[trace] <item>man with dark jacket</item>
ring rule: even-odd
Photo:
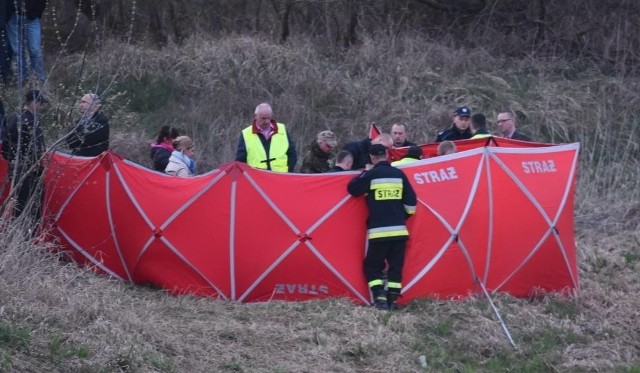
[[[453,122],[452,126],[446,130],[441,132],[437,134],[436,142],[461,140],[465,139],[469,139],[473,136],[469,127],[470,123],[471,110],[467,106],[463,106],[456,109],[454,113]]]
[[[38,80],[45,81],[45,73],[43,57],[41,50],[41,25],[40,20],[45,9],[47,0],[8,0],[8,13],[7,34],[11,48],[17,60],[18,75],[19,83],[24,84],[28,78],[27,64],[25,52],[28,52],[33,72]]]
[[[109,148],[109,135],[110,131],[108,118],[100,111],[102,104],[101,100],[96,94],[90,93],[84,95],[80,102],[80,108],[83,116],[79,119],[74,128],[69,134],[66,139],[68,145],[72,150],[73,155],[92,157],[98,156]]]
[[[14,206],[14,217],[20,216],[32,197],[35,205],[33,217],[37,218],[39,214],[40,202],[40,180],[43,170],[41,162],[46,149],[45,148],[43,133],[39,120],[40,113],[48,102],[37,89],[27,92],[22,112],[13,114],[6,119],[6,127],[3,133],[2,146],[2,156],[10,163],[9,176],[13,185],[17,190],[17,196]]]
[[[393,139],[391,135],[387,133],[381,133],[371,141],[369,138],[363,140],[350,142],[344,145],[343,150],[349,151],[352,155],[353,159],[352,169],[355,170],[362,169],[371,166],[369,152],[370,147],[374,144],[382,144],[388,149],[393,146]]]
[[[387,160],[387,148],[381,144],[375,144],[370,147],[369,152],[373,168],[364,172],[350,181],[347,187],[349,193],[355,197],[365,195],[369,213],[367,224],[368,249],[364,263],[364,271],[366,279],[374,297],[374,307],[384,310],[394,309],[402,288],[402,271],[404,263],[404,255],[409,233],[405,224],[405,220],[415,213],[417,202],[416,194],[404,173],[399,169],[390,165]],[[386,291],[383,276],[386,261],[389,265]]]
[[[353,161],[353,157],[350,152],[346,150],[342,150],[336,155],[335,164],[332,168],[327,171],[327,173],[331,173],[348,171],[352,169]]]
[[[407,125],[403,123],[396,123],[392,125],[390,134],[393,139],[393,146],[396,148],[402,147],[415,146],[416,144],[408,140],[408,132]]]
[[[530,137],[516,128],[516,117],[512,111],[508,109],[504,109],[499,112],[497,118],[496,123],[500,133],[500,136],[516,140],[525,141],[533,141]]]

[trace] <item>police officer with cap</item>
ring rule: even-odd
[[[470,121],[471,111],[467,106],[463,106],[456,109],[454,113],[453,122],[452,126],[446,130],[441,132],[437,134],[436,142],[461,140],[466,139],[470,139],[473,135],[470,128]]]

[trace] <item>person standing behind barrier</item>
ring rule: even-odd
[[[195,147],[191,138],[187,136],[178,136],[174,142],[174,146],[175,150],[172,152],[165,170],[165,172],[169,175],[181,177],[189,177],[195,175],[196,169],[195,161],[193,159]]]
[[[293,172],[297,161],[297,157],[295,146],[288,133],[284,124],[276,122],[273,118],[273,111],[271,107],[268,103],[260,103],[255,110],[255,117],[251,125],[243,129],[238,144],[236,154],[236,161],[246,163],[250,166],[255,168],[280,172]]]
[[[31,216],[38,219],[40,210],[40,185],[43,168],[41,162],[46,149],[39,119],[40,113],[45,107],[48,101],[38,90],[31,90],[26,93],[23,110],[19,113],[14,113],[6,119],[6,127],[3,133],[2,148],[2,155],[9,163],[9,177],[12,181],[13,187],[17,189],[17,196],[13,207],[14,217],[20,217],[32,197],[34,205]]]
[[[83,95],[80,102],[80,109],[83,116],[79,119],[74,128],[69,134],[66,139],[68,145],[72,150],[72,155],[91,157],[97,156],[109,149],[109,140],[110,128],[109,121],[105,114],[101,111],[102,103],[101,99],[96,94],[91,93]]]
[[[330,169],[325,172],[330,173],[348,171],[352,169],[353,161],[353,157],[349,151],[343,150],[337,154],[336,159],[335,165]]]
[[[514,114],[511,110],[505,109],[500,111],[497,117],[496,123],[500,132],[500,136],[516,140],[525,141],[532,141],[532,139],[526,134],[516,129],[516,118]]]
[[[172,152],[175,150],[173,146],[174,140],[180,135],[177,129],[168,125],[164,125],[159,130],[156,141],[151,144],[150,157],[153,163],[153,169],[160,172],[165,172],[165,170]]]
[[[337,144],[337,140],[335,134],[331,131],[326,130],[319,133],[318,132],[317,139],[313,141],[308,152],[304,157],[300,171],[302,173],[322,173],[328,171],[330,167],[329,160],[333,150]]]
[[[47,4],[47,0],[7,0],[8,4],[8,12],[7,35],[13,52],[17,62],[18,74],[19,82],[25,83],[28,79],[28,72],[25,52],[28,52],[30,58],[31,68],[36,77],[39,81],[44,82],[45,78],[45,73],[43,57],[41,50],[41,24],[40,20]]]
[[[472,115],[471,120],[470,127],[473,134],[472,139],[491,137],[491,135],[487,129],[486,119],[485,115],[479,113],[476,114]]]
[[[444,142],[440,143],[437,149],[437,155],[439,156],[453,154],[457,151],[456,146],[453,142],[449,141],[442,141]]]
[[[7,38],[6,26],[8,21],[9,14],[8,13],[8,6],[4,6],[0,5],[0,84],[6,85],[9,81],[12,75],[11,63],[12,57],[12,50],[9,42]],[[6,3],[2,3],[3,5]]]
[[[467,106],[463,106],[456,109],[454,113],[453,122],[452,126],[446,130],[441,132],[437,134],[436,142],[440,142],[448,140],[451,141],[469,139],[473,136],[469,127],[470,123],[471,110]]]
[[[393,146],[397,148],[400,147],[404,147],[416,145],[416,144],[407,140],[408,136],[408,132],[406,124],[401,123],[397,123],[392,125],[391,130],[391,135],[393,139]]]
[[[400,160],[392,162],[391,165],[395,167],[396,166],[408,163],[417,161],[421,159],[422,159],[423,153],[422,149],[418,146],[414,145],[409,147],[405,156],[400,159]]]
[[[371,170],[365,171],[351,180],[347,187],[348,192],[355,197],[366,195],[366,200],[369,213],[367,220],[367,227],[368,249],[364,262],[364,274],[374,297],[374,306],[379,309],[387,310],[396,308],[396,300],[400,296],[402,287],[402,273],[406,244],[409,237],[409,233],[405,224],[406,219],[415,213],[417,202],[416,194],[404,173],[387,162],[387,148],[381,144],[375,144],[370,147],[369,152],[371,161],[374,166]],[[385,268],[385,261],[389,264],[386,291],[383,277],[383,272]]]

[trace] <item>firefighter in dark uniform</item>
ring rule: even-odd
[[[373,144],[368,151],[374,168],[364,172],[350,181],[347,188],[349,193],[354,196],[366,195],[366,199],[369,212],[367,223],[368,249],[364,262],[364,274],[374,297],[374,306],[379,309],[394,309],[402,288],[402,272],[404,261],[405,248],[409,235],[405,222],[407,218],[415,213],[417,201],[415,193],[406,176],[401,170],[391,166],[387,160],[386,147],[380,144]],[[383,278],[383,271],[385,267],[385,259],[389,266],[388,271],[387,292]]]

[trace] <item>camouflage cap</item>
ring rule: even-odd
[[[327,130],[320,132],[317,136],[317,140],[326,142],[326,143],[334,148],[337,144],[337,140],[336,136],[332,131]]]

